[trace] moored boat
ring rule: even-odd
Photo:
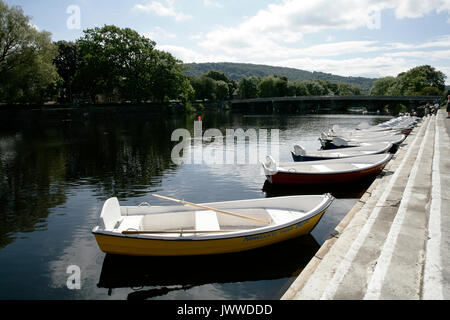
[[[392,143],[388,142],[381,142],[379,143],[367,144],[363,146],[357,147],[353,147],[331,150],[306,151],[303,147],[299,145],[295,145],[292,152],[293,161],[310,161],[321,160],[336,159],[375,154],[379,154],[388,152],[392,147]]]
[[[403,134],[408,135],[418,122],[420,118],[413,116],[401,116],[371,127],[367,122],[363,122],[353,129],[346,128],[342,128],[338,125],[334,125],[332,129],[330,129],[330,134],[340,135],[348,133],[360,132],[361,133],[379,133],[383,132],[385,133],[390,132]]]
[[[319,185],[333,185],[341,183],[348,183],[368,179],[375,176],[381,172],[392,156],[391,154],[379,154],[373,155],[327,160],[301,162],[281,163],[277,164],[272,157],[268,156],[263,164],[263,168],[268,181],[273,184]]]
[[[322,145],[322,149],[326,150],[329,149],[345,148],[354,147],[360,147],[365,146],[376,143],[383,142],[387,142],[392,144],[394,148],[398,147],[405,139],[407,137],[403,134],[385,135],[372,136],[374,135],[365,135],[350,137],[342,137],[338,136],[330,137],[323,133],[319,139]]]
[[[117,198],[110,198],[105,202],[100,216],[101,224],[95,227],[92,231],[101,250],[106,253],[123,255],[146,256],[182,256],[216,254],[245,251],[265,246],[310,233],[331,204],[334,198],[330,194],[319,195],[293,196],[210,203],[197,205],[182,201],[177,202],[190,204],[186,206],[120,206]]]

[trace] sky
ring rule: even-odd
[[[416,66],[428,64],[447,75],[446,84],[450,84],[450,0],[202,0],[2,0],[9,5],[20,5],[25,14],[31,17],[30,23],[39,30],[51,31],[53,41],[64,40],[73,41],[83,36],[83,30],[112,24],[122,28],[128,27],[157,42],[157,49],[167,51],[185,63],[218,62],[231,62],[261,64],[295,68],[310,71],[318,71],[345,76],[359,76],[377,78],[387,76],[395,76]]]

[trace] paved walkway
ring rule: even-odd
[[[310,299],[327,299],[331,300],[348,299],[398,299],[407,300],[430,299],[450,299],[450,121],[445,110],[440,110],[437,116],[426,117],[409,135],[394,157],[356,205],[336,228],[335,236],[327,240],[281,299],[287,300]]]

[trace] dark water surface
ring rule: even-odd
[[[143,109],[113,111],[100,110],[85,113],[74,110],[44,111],[0,112],[0,299],[279,299],[340,221],[356,202],[364,188],[356,185],[332,191],[337,198],[311,235],[261,249],[237,254],[188,258],[137,258],[106,255],[99,250],[91,231],[97,224],[103,202],[110,197],[117,196],[122,205],[137,205],[145,201],[155,205],[172,204],[152,197],[151,192],[193,202],[211,202],[319,192],[298,189],[263,189],[265,179],[259,164],[174,164],[171,160],[172,149],[178,143],[171,141],[172,131],[183,127],[193,133],[196,116],[152,113]],[[225,129],[279,129],[279,160],[292,162],[290,153],[293,143],[300,143],[307,149],[320,149],[319,134],[337,124],[343,127],[354,127],[363,121],[373,124],[386,121],[388,117],[352,115],[250,115],[229,112],[203,114],[203,129],[216,128],[225,133]],[[67,267],[77,265],[81,272],[81,290],[69,290]],[[236,153],[245,152],[245,143],[237,142]]]

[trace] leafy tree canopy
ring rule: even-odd
[[[56,70],[52,63],[52,60],[56,52],[56,46],[52,43],[50,33],[44,31],[40,32],[31,26],[29,17],[25,16],[21,8],[17,6],[10,7],[0,0],[0,101],[11,103],[41,103],[54,97],[56,93],[56,84],[60,79]]]
[[[155,49],[156,43],[131,29],[105,25],[104,27],[84,30],[84,36],[76,42],[79,47],[82,64],[76,76],[77,83],[81,84],[83,91],[90,93],[91,97],[98,93],[102,93],[109,97],[120,95],[121,98],[138,102],[150,100],[160,102],[172,98],[185,98],[190,95],[191,86],[187,86],[186,77],[183,72],[184,68],[181,61],[176,59],[169,53],[161,51]]]
[[[428,65],[423,65],[411,69],[405,72],[400,73],[396,78],[392,77],[387,77],[376,80],[371,91],[371,95],[401,95],[406,96],[429,95],[441,95],[445,89],[445,81],[446,77],[445,74]]]

